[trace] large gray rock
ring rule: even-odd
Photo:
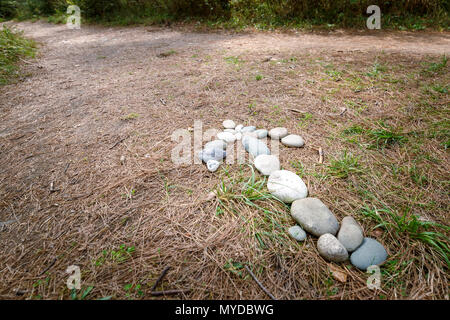
[[[271,155],[267,155],[263,154],[258,156],[254,159],[254,165],[259,172],[263,175],[268,176],[275,171],[280,170],[280,162],[277,156]]]
[[[385,249],[381,243],[374,239],[366,237],[356,251],[353,252],[350,257],[350,261],[353,265],[362,270],[367,270],[368,267],[372,265],[380,265],[386,260],[388,255]]]
[[[271,139],[275,140],[279,140],[283,138],[288,135],[288,131],[286,128],[282,127],[278,127],[271,129],[268,134],[271,138]]]
[[[289,147],[300,147],[304,146],[305,143],[302,137],[298,135],[290,134],[281,139],[282,144],[283,144]]]
[[[278,170],[271,173],[267,183],[267,187],[270,193],[282,201],[286,203],[291,203],[296,200],[301,199],[306,197],[308,193],[306,185],[300,177],[294,173],[290,171],[286,170]]]
[[[320,255],[329,261],[336,262],[342,262],[348,259],[348,253],[346,249],[339,241],[334,235],[327,233],[320,236],[317,243],[317,247]]]
[[[298,241],[303,241],[305,240],[307,236],[306,233],[300,226],[296,225],[289,228],[288,231],[291,236]]]
[[[226,152],[221,148],[213,148],[209,149],[204,149],[200,151],[198,155],[200,160],[201,160],[206,163],[210,160],[222,161],[226,156]]]
[[[336,218],[330,210],[319,199],[310,197],[308,198],[297,200],[292,203],[291,210],[291,216],[308,232],[319,237],[324,234],[329,233],[335,236],[339,229],[339,224]]]
[[[337,238],[344,246],[348,252],[352,252],[358,248],[362,244],[364,237],[362,228],[354,218],[349,215],[342,220],[341,227],[338,233]]]
[[[254,137],[249,136],[247,135],[243,135],[242,139],[242,143],[246,151],[250,153],[252,156],[256,158],[258,156],[262,154],[270,154],[270,151],[264,142]]]

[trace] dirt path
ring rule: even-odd
[[[226,256],[215,256],[216,250],[231,250],[222,247],[225,242],[233,248],[235,233],[220,234],[221,226],[209,227],[214,204],[201,200],[218,181],[200,165],[176,170],[169,162],[171,145],[167,139],[175,129],[191,127],[195,119],[203,119],[208,126],[218,126],[226,116],[244,122],[250,119],[271,122],[265,118],[263,107],[255,117],[246,109],[254,100],[298,108],[298,103],[319,113],[334,112],[340,105],[324,105],[317,94],[303,86],[301,96],[290,92],[298,84],[268,77],[264,85],[248,83],[245,72],[252,77],[265,68],[262,62],[268,55],[280,60],[299,55],[305,58],[320,56],[326,61],[365,65],[365,55],[372,64],[374,57],[394,55],[405,61],[450,54],[450,35],[446,33],[363,33],[297,34],[293,35],[262,33],[248,34],[196,33],[150,27],[112,28],[85,26],[80,30],[69,30],[64,26],[38,22],[15,25],[40,44],[39,57],[35,65],[24,66],[30,75],[17,83],[0,88],[0,182],[1,186],[0,221],[18,220],[0,234],[4,259],[0,266],[0,297],[14,297],[14,290],[25,290],[25,297],[39,295],[48,298],[61,297],[66,267],[71,264],[83,265],[99,296],[120,290],[127,283],[155,279],[166,263],[172,263],[173,271],[168,280],[169,286],[178,288],[184,284],[202,287],[190,298],[265,298],[251,282],[237,288],[228,274],[219,272]],[[100,271],[94,268],[108,264],[102,260],[102,251],[120,247],[122,243],[136,247],[138,254],[133,261],[135,268],[130,272],[130,265],[109,265]],[[292,284],[297,289],[290,293],[278,286],[276,277],[293,278],[280,272],[266,279],[278,296],[318,298],[323,296],[314,285],[302,281]],[[243,66],[237,61],[238,76],[228,75],[230,65],[223,61],[227,57],[240,57],[250,63]],[[221,289],[197,267],[203,265],[216,275],[217,283],[229,283]],[[287,75],[295,67],[301,80],[308,76],[301,63],[297,66],[281,66]],[[50,266],[52,274],[49,282],[33,286],[38,280],[45,280],[45,269]],[[310,141],[320,141],[320,136],[310,132],[305,134]],[[316,155],[312,152],[305,161],[314,162]],[[120,165],[120,155],[126,155],[126,164]],[[167,53],[168,57],[160,58],[159,53]]]

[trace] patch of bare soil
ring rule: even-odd
[[[428,128],[427,115],[440,114],[429,123],[449,120],[441,113],[448,109],[448,94],[434,94],[432,99],[424,93],[424,83],[448,86],[448,71],[424,80],[418,76],[427,61],[440,61],[442,54],[450,55],[450,37],[448,33],[359,33],[334,32],[329,34],[223,33],[200,33],[152,27],[114,28],[83,26],[81,30],[69,30],[64,26],[39,22],[16,24],[39,43],[40,54],[34,65],[24,65],[27,77],[0,89],[0,221],[5,223],[0,225],[0,297],[4,299],[69,298],[67,266],[78,265],[82,273],[82,288],[95,287],[87,298],[151,298],[150,288],[165,267],[172,267],[158,290],[191,289],[175,297],[197,299],[263,299],[268,298],[241,266],[248,264],[266,288],[278,299],[359,299],[398,298],[427,299],[448,297],[448,267],[436,253],[423,243],[388,229],[379,232],[376,222],[360,214],[361,207],[373,204],[360,194],[364,186],[384,203],[399,208],[412,208],[412,212],[442,224],[448,224],[448,151],[442,148],[442,136],[427,137],[416,152],[434,157],[425,163],[412,163],[411,147],[394,146],[383,151],[362,148],[341,135],[343,129],[356,125],[370,125],[382,120],[393,127],[407,125],[418,133]],[[222,121],[227,118],[246,124],[269,128],[281,125],[304,136],[308,148],[281,150],[280,158],[283,168],[303,173],[311,195],[320,198],[340,219],[351,214],[363,225],[367,235],[375,237],[385,245],[390,255],[384,275],[382,290],[374,291],[365,287],[368,275],[346,264],[337,267],[348,276],[344,284],[330,276],[330,265],[318,255],[314,237],[298,244],[288,237],[287,229],[294,224],[288,209],[269,219],[258,206],[250,206],[229,194],[211,199],[207,195],[223,181],[237,195],[251,174],[249,166],[228,166],[213,174],[202,165],[177,166],[171,162],[171,153],[176,143],[169,138],[176,129],[193,127],[195,120],[202,120],[204,129],[221,127]],[[370,170],[370,179],[364,180],[357,174],[340,179],[327,175],[328,165],[345,150],[351,150]],[[427,184],[419,185],[409,178],[412,165],[427,177]],[[378,63],[385,66],[387,75],[381,80],[367,75]],[[317,147],[325,149],[325,164],[318,164]],[[406,170],[397,181],[392,166]],[[424,97],[431,99],[432,107],[417,102]]]

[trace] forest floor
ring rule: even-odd
[[[0,299],[99,299],[151,299],[151,287],[165,267],[171,268],[158,290],[190,289],[171,298],[208,299],[264,299],[268,298],[243,267],[250,267],[265,287],[278,299],[449,299],[449,197],[450,165],[449,77],[450,33],[341,31],[323,33],[231,32],[195,32],[187,28],[82,26],[81,30],[68,30],[65,25],[25,22],[12,24],[38,43],[38,59],[22,63],[23,76],[0,90]],[[174,130],[193,128],[195,120],[201,120],[204,128],[220,128],[224,119],[264,128],[283,126],[303,136],[307,147],[298,149],[279,148],[282,168],[298,173],[307,184],[310,195],[321,199],[339,219],[351,214],[363,226],[365,234],[382,242],[390,255],[381,269],[381,290],[370,290],[365,283],[370,276],[347,263],[329,264],[318,255],[315,237],[309,236],[305,242],[297,243],[286,232],[295,223],[286,207],[260,198],[254,188],[264,185],[264,179],[246,165],[224,165],[213,174],[200,164],[177,166],[171,160],[172,149],[178,144],[170,139]],[[82,290],[74,293],[66,288],[67,268],[72,265],[80,266]],[[325,152],[324,162],[319,164],[317,150],[320,146]],[[209,196],[214,189],[217,196]]]

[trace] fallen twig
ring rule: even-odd
[[[126,139],[128,138],[126,137],[123,138],[118,141],[108,149],[112,150],[110,149],[112,149],[122,142]]]
[[[170,268],[170,266],[167,266],[162,272],[158,278],[153,286],[152,285],[151,291],[154,292],[154,291],[163,278],[169,270]]]
[[[53,260],[48,267],[43,270],[39,276],[40,276],[44,275],[56,262],[57,260],[56,258],[54,259]]]
[[[319,163],[322,164],[324,160],[324,153],[322,148],[320,146],[318,150],[319,154]]]
[[[296,109],[287,109],[290,111],[298,113],[302,113],[303,114],[308,112],[306,111],[304,111]]]
[[[247,265],[244,266],[254,280],[265,293],[273,300],[277,300],[261,283],[256,277]]]

